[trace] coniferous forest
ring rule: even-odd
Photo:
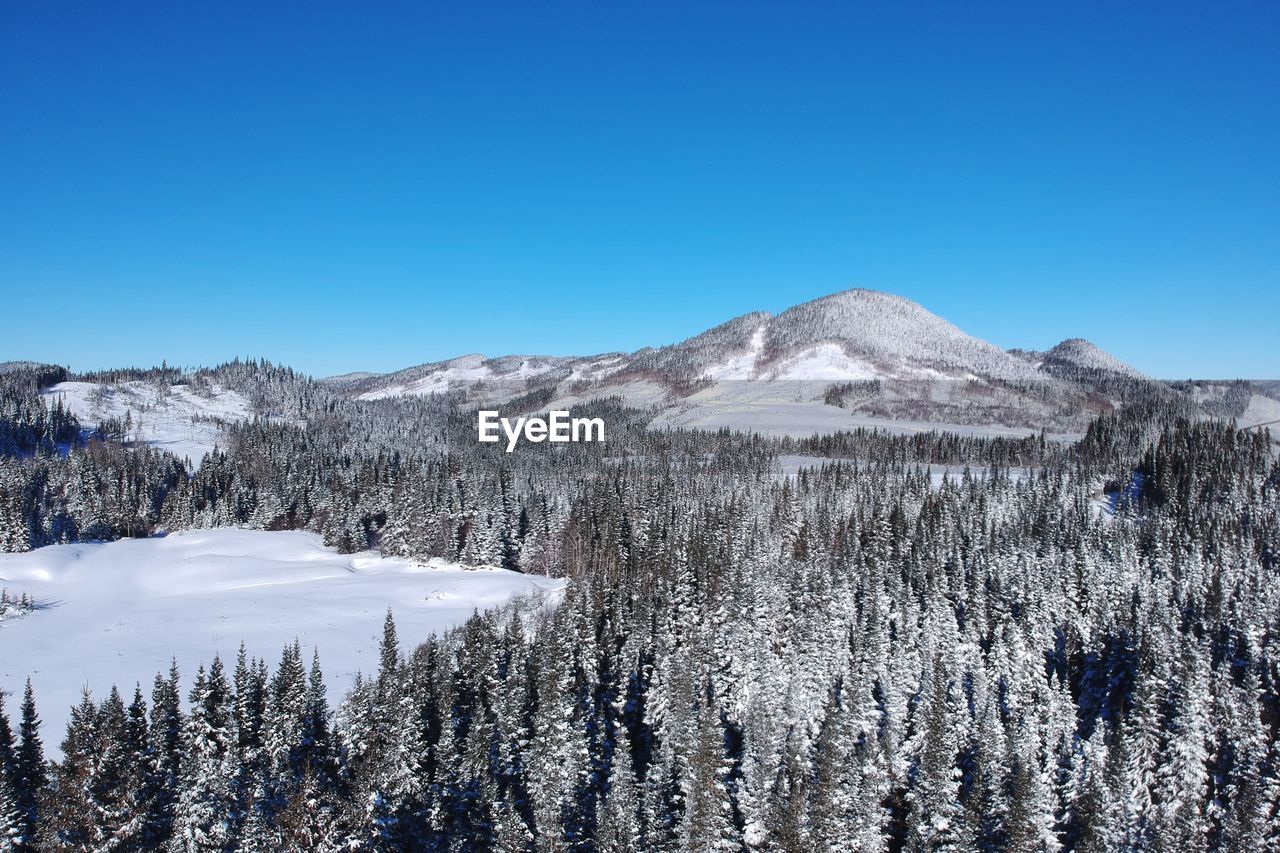
[[[378,668],[330,707],[320,658],[293,643],[267,661],[247,653],[83,698],[64,732],[41,727],[38,695],[0,696],[0,850],[915,851],[1280,850],[1280,469],[1269,433],[1194,414],[1178,394],[1152,394],[1094,420],[1080,442],[854,431],[806,440],[646,428],[648,414],[605,399],[579,409],[609,423],[607,442],[502,448],[475,442],[475,414],[464,393],[358,401],[266,362],[234,362],[209,371],[136,370],[77,378],[89,381],[216,382],[251,399],[257,417],[228,426],[224,444],[197,466],[128,440],[122,423],[84,423],[39,391],[69,376],[59,368],[29,367],[0,374],[0,551],[218,526],[317,531],[335,548],[494,566],[569,579],[563,599],[551,610],[515,604],[478,614],[446,636],[406,637],[387,614]],[[8,589],[0,613],[32,607],[19,589]],[[0,630],[0,655],[22,656]]]

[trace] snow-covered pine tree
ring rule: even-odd
[[[239,798],[235,788],[235,734],[232,728],[234,708],[230,689],[220,660],[216,655],[207,672],[201,666],[189,697],[190,714],[185,723],[178,783],[179,794],[175,807],[173,832],[170,843],[171,850],[192,853],[225,849],[232,844],[240,816],[233,809]]]
[[[40,720],[37,713],[31,681],[27,679],[20,708],[19,738],[14,757],[12,781],[21,830],[16,834],[27,847],[18,849],[37,849],[40,843],[42,826],[41,800],[48,779],[42,743],[39,732]]]

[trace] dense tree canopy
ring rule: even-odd
[[[157,676],[149,695],[129,684],[75,708],[57,761],[46,762],[34,696],[0,710],[0,849],[351,850],[1280,850],[1280,472],[1269,436],[1151,400],[1097,420],[1081,443],[857,432],[793,442],[732,433],[647,431],[645,415],[605,400],[589,408],[611,424],[608,443],[528,447],[511,454],[474,442],[474,420],[461,397],[355,402],[271,364],[235,363],[215,370],[217,380],[252,393],[261,418],[229,427],[227,442],[192,473],[169,455],[116,441],[44,407],[30,385],[10,384],[0,435],[30,435],[0,457],[0,549],[218,525],[317,530],[337,546],[570,577],[564,600],[552,611],[521,603],[479,615],[445,637],[399,637],[389,612],[379,662],[334,710],[327,706],[320,660],[291,644],[273,668],[251,656]],[[790,477],[779,463],[789,453],[812,457]]]

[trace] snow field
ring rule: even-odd
[[[26,677],[32,678],[47,748],[56,752],[72,705],[86,685],[97,699],[104,698],[114,682],[128,698],[138,681],[149,698],[153,676],[176,657],[183,676],[184,697],[199,664],[207,664],[216,652],[231,666],[243,640],[250,655],[265,657],[273,668],[284,644],[299,640],[307,658],[318,647],[331,701],[336,703],[350,687],[357,671],[376,672],[383,619],[390,605],[406,653],[430,635],[457,626],[475,613],[526,595],[553,604],[565,582],[495,569],[470,569],[436,560],[425,563],[382,557],[370,552],[345,556],[325,547],[315,533],[218,529],[176,533],[162,538],[51,546],[20,554],[0,554],[0,583],[15,597],[23,591],[45,607],[0,624],[0,689],[20,697]]]

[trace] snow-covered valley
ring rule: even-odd
[[[340,699],[359,671],[376,671],[378,643],[386,610],[391,607],[406,651],[432,634],[461,624],[475,611],[500,605],[520,596],[554,603],[565,582],[496,569],[469,569],[434,559],[426,563],[380,557],[372,552],[345,556],[325,547],[314,533],[222,529],[189,531],[156,538],[44,547],[27,553],[0,555],[0,584],[15,597],[24,592],[40,605],[34,612],[0,623],[0,690],[21,696],[25,679],[30,675],[45,724],[46,742],[53,747],[60,740],[71,705],[78,702],[83,686],[102,699],[113,683],[129,694],[137,681],[148,691],[156,671],[166,671],[175,657],[186,679],[216,653],[231,663],[243,640],[249,653],[276,663],[282,646],[298,638],[309,660],[311,649],[319,647],[331,700]]]

